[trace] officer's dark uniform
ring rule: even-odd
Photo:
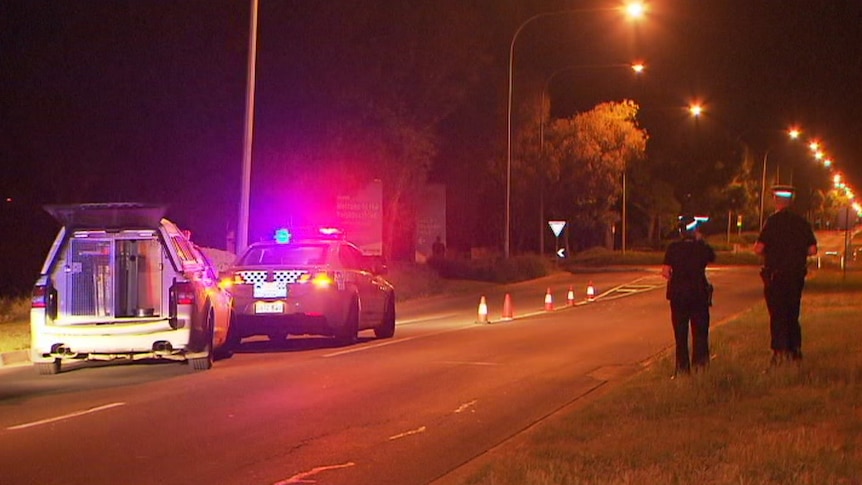
[[[692,343],[692,355],[691,363],[696,366],[706,366],[709,362],[709,345],[708,340],[710,319],[709,306],[711,297],[709,284],[704,270],[708,264],[715,261],[715,251],[705,242],[695,238],[694,231],[686,231],[681,227],[682,239],[669,244],[665,254],[663,264],[670,267],[669,281],[667,285],[666,298],[670,301],[671,315],[676,347],[676,372],[689,372],[690,368],[688,339],[689,325],[691,325]]]
[[[809,223],[803,218],[787,209],[782,209],[771,215],[766,221],[756,243],[763,244],[764,267],[760,273],[764,283],[764,294],[770,317],[771,347],[774,352],[774,361],[786,358],[801,359],[801,327],[799,321],[801,297],[805,281],[808,251],[811,246],[816,244],[816,238]]]

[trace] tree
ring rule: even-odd
[[[571,225],[571,231],[581,247],[598,244],[611,246],[612,227],[619,218],[618,204],[622,194],[622,175],[631,163],[643,158],[646,149],[647,133],[637,126],[636,117],[639,106],[631,101],[601,103],[588,112],[578,114],[571,118],[555,120],[549,128],[547,135],[546,149],[547,163],[551,170],[560,172],[560,179],[554,190],[554,207],[565,214]]]

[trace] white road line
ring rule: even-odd
[[[337,465],[332,465],[316,467],[309,471],[299,473],[287,479],[276,482],[272,485],[282,485],[308,483],[316,483],[316,480],[306,480],[307,477],[313,476],[321,472],[326,471],[340,469],[355,466],[355,463],[351,462]]]
[[[7,430],[15,430],[28,428],[50,423],[97,412],[125,405],[127,403],[121,402],[112,403],[100,406],[55,417],[8,427]]]
[[[440,361],[439,364],[458,365],[464,365],[487,366],[495,366],[504,365],[499,363],[493,362],[487,362],[465,361]]]
[[[455,414],[460,413],[468,409],[477,403],[477,400],[474,400],[467,403],[465,403],[459,406],[454,412]]]
[[[421,425],[421,427],[391,436],[387,439],[394,440],[402,438],[408,436],[425,432],[427,427]]]
[[[363,351],[403,342],[410,341],[419,337],[408,337],[403,339],[391,340],[387,340],[382,342],[366,345],[354,347],[348,349],[330,353],[322,355],[324,357],[333,357],[341,355]]]

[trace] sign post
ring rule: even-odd
[[[560,245],[560,236],[562,232],[566,225],[566,221],[555,220],[551,220],[547,222],[555,236],[555,253],[558,258],[562,259],[566,258],[565,247],[561,248]]]

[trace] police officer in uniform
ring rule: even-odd
[[[670,303],[671,318],[675,340],[676,355],[674,376],[689,373],[692,365],[697,369],[704,369],[709,364],[709,345],[708,341],[710,318],[709,307],[711,303],[711,286],[706,277],[705,269],[708,264],[715,261],[715,252],[703,239],[700,232],[697,228],[699,221],[691,216],[680,216],[679,221],[679,231],[681,239],[670,244],[665,253],[661,274],[668,280],[666,296]],[[692,351],[690,360],[688,340],[689,328],[692,336]]]
[[[782,185],[773,187],[773,193],[776,210],[766,221],[754,246],[754,252],[763,257],[763,267],[760,274],[764,284],[764,294],[770,318],[771,347],[773,351],[772,364],[776,365],[788,360],[798,361],[802,359],[801,344],[801,327],[799,321],[801,297],[807,272],[807,257],[817,254],[817,242],[811,226],[804,218],[790,210],[795,194],[794,187]]]

